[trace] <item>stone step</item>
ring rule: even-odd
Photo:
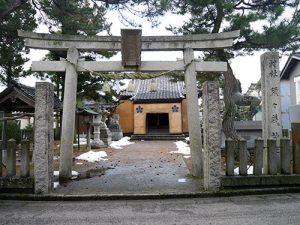
[[[184,134],[178,134],[174,135],[170,134],[146,134],[144,135],[131,135],[131,140],[185,140],[185,138]]]

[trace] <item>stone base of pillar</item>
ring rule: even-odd
[[[91,141],[91,148],[94,149],[102,148],[106,147],[106,146],[103,141],[99,139],[100,140],[95,140]]]
[[[112,136],[112,141],[117,141],[121,139],[122,137],[123,139],[123,134],[120,130],[119,132],[111,132]]]
[[[104,127],[100,129],[100,138],[104,143],[107,147],[108,146],[111,144],[112,140],[112,135],[110,131],[107,127],[105,129]]]

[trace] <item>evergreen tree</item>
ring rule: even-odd
[[[237,90],[238,82],[230,65],[229,60],[236,55],[250,54],[254,51],[263,49],[267,50],[296,51],[299,47],[299,4],[299,0],[247,0],[205,0],[201,1],[195,0],[161,0],[166,4],[165,9],[177,14],[190,16],[189,20],[185,22],[182,27],[171,27],[167,28],[177,34],[203,34],[216,33],[237,30],[241,31],[240,38],[234,42],[233,48],[229,50],[218,50],[205,52],[206,59],[211,60],[211,59],[224,61],[228,62],[228,70],[224,75],[224,95],[225,109],[223,121],[223,130],[226,136],[235,139],[239,138],[237,135],[233,125],[236,107],[232,97]],[[254,26],[260,23],[264,25],[258,29]]]
[[[85,0],[79,1],[50,1],[46,0],[41,2],[42,16],[38,19],[48,25],[50,31],[59,30],[54,33],[61,34],[86,35],[95,35],[100,32],[105,31],[109,34],[110,26],[105,19],[105,15],[106,11],[105,7],[96,5],[96,4]],[[92,75],[89,73],[79,73],[78,77],[77,96],[78,101],[80,102],[85,99],[100,100],[101,96],[98,92],[101,88],[104,81],[100,78]],[[56,85],[57,95],[62,96],[59,92],[64,90],[64,73],[39,73],[39,77],[45,77],[50,78],[52,82]],[[98,57],[111,57],[113,53],[104,52],[98,53],[83,53],[81,52],[79,57],[87,61],[94,60]],[[62,58],[66,58],[66,52],[52,51],[45,57],[50,60],[59,60]]]
[[[7,17],[3,18],[0,24],[0,83],[6,84],[21,77],[28,75],[28,71],[24,71],[23,65],[28,59],[24,57],[24,53],[28,53],[29,49],[24,47],[24,40],[18,37],[17,29],[27,30],[31,31],[37,27],[37,25],[34,17],[35,11],[28,2],[22,5],[18,10],[8,15]]]

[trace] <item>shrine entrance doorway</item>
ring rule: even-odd
[[[169,134],[169,114],[167,113],[147,113],[146,118],[147,130],[147,134]]]

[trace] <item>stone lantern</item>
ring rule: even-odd
[[[105,145],[101,139],[100,141],[100,128],[102,121],[101,122],[102,117],[101,112],[99,114],[94,116],[92,126],[93,124],[94,130],[94,138],[92,142],[91,143],[91,148],[94,149],[105,147]]]

